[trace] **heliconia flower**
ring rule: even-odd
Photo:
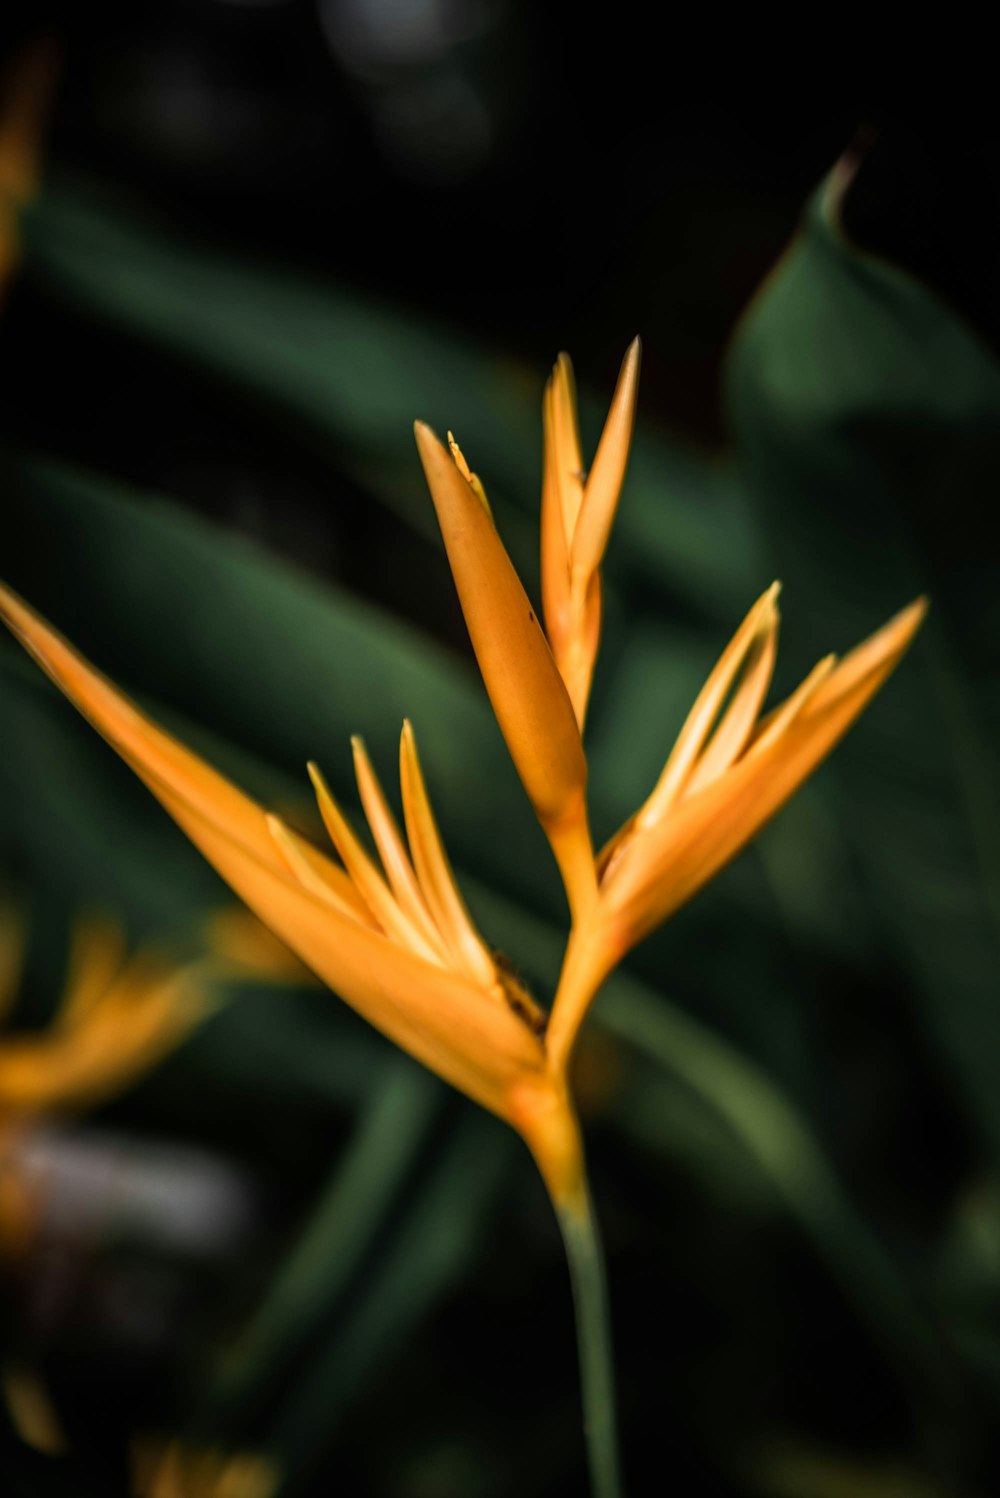
[[[205,972],[195,963],[175,966],[148,950],[126,955],[123,933],[112,920],[99,916],[79,917],[73,932],[68,976],[60,1005],[49,1028],[37,1033],[0,1036],[0,1130],[44,1114],[93,1105],[118,1092],[164,1056],[209,1012],[214,1002]],[[0,993],[0,1009],[9,1008],[17,988],[8,975],[6,993]],[[23,932],[10,944],[23,951]]]
[[[337,863],[155,724],[11,591],[0,586],[0,614],[43,668],[121,755],[241,898],[303,962],[377,1028],[447,1081],[518,1129],[530,1146],[554,1197],[565,1203],[582,1191],[582,1164],[575,1116],[568,1104],[564,1081],[545,1066],[544,1015],[508,970],[496,961],[476,930],[453,877],[430,805],[411,727],[404,723],[400,749],[400,776],[406,838],[395,822],[361,741],[354,740],[354,759],[359,791],[380,862],[366,852],[315,766],[309,766],[322,818],[342,862]]]

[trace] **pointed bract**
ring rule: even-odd
[[[578,909],[596,889],[585,802],[586,764],[574,711],[544,633],[489,514],[453,457],[424,423],[415,424],[417,442],[475,654],[499,724],[523,784],[556,855],[572,905]]]
[[[401,909],[382,875],[364,849],[334,798],[317,766],[310,761],[308,770],[314,786],[323,821],[354,885],[368,905],[378,925],[385,934],[402,946],[431,962],[439,962],[439,952]]]
[[[626,473],[635,419],[641,352],[641,341],[636,337],[625,355],[610,408],[594,460],[585,484],[584,494],[570,547],[571,571],[589,580],[603,561]]]
[[[417,442],[473,646],[495,713],[524,786],[543,824],[559,822],[576,809],[584,792],[586,767],[578,728],[567,696],[539,622],[490,517],[451,456],[427,425],[416,423]]]
[[[773,610],[754,638],[742,666],[742,673],[724,714],[684,785],[684,797],[692,795],[712,782],[738,758],[752,735],[773,674],[777,651],[778,612]]]
[[[567,481],[568,461],[563,452],[557,425],[555,383],[559,368],[558,364],[545,388],[543,399],[543,472],[540,531],[541,537],[541,580],[543,613],[546,635],[559,669],[568,644],[570,627],[570,565],[563,490]],[[578,472],[570,480],[582,491],[582,481]]]
[[[560,354],[544,392],[543,403],[544,452],[541,539],[543,609],[548,638],[581,731],[585,720],[601,632],[602,594],[600,570],[624,480],[634,424],[641,346],[637,337],[626,353],[609,413],[589,477],[582,470],[572,365],[566,353]]]
[[[638,827],[651,827],[664,817],[681,793],[726,699],[755,640],[774,626],[775,600],[781,585],[773,583],[751,608],[723,652],[698,696],[683,726],[655,788],[635,817]]]
[[[365,814],[395,899],[404,913],[434,950],[439,959],[447,960],[447,947],[432,918],[408,852],[361,738],[356,736],[352,740],[358,788]]]
[[[400,744],[400,778],[405,820],[410,848],[423,894],[438,929],[444,938],[454,959],[472,979],[490,989],[495,985],[497,976],[493,961],[475,929],[451,869],[428,798],[411,724],[404,720]]]

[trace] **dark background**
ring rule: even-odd
[[[718,368],[731,327],[793,230],[802,202],[865,121],[859,102],[818,96],[784,119],[781,111],[727,102],[680,38],[669,59],[650,41],[643,5],[617,5],[613,25],[583,25],[574,7],[493,0],[430,4],[181,1],[138,6],[50,8],[64,54],[48,149],[53,161],[100,177],[170,225],[246,254],[329,275],[437,316],[469,338],[517,355],[541,371],[563,346],[572,352],[582,380],[607,384],[635,331],[645,339],[643,408],[649,417],[707,444],[722,441]],[[169,433],[143,413],[159,410],[146,368],[138,390],[124,349],[114,345],[82,347],[82,330],[61,328],[64,358],[44,368],[48,408],[57,407],[78,455],[105,457],[143,481],[178,480],[177,467],[208,441],[193,425],[197,412],[173,400]],[[106,384],[83,409],[76,395],[83,368]],[[45,7],[31,6],[7,34],[39,30]],[[185,498],[212,504],[190,473]],[[225,472],[211,486],[216,504],[224,505]],[[213,411],[216,447],[226,437]]]
[[[722,394],[727,348],[743,311],[790,241],[810,193],[848,147],[862,158],[841,217],[854,242],[915,273],[992,348],[1000,335],[995,194],[981,190],[996,139],[989,129],[817,89],[794,102],[731,97],[708,60],[715,38],[684,32],[666,54],[641,5],[621,3],[598,25],[574,7],[491,0],[406,6],[389,0],[179,1],[128,6],[11,7],[0,31],[7,55],[47,23],[61,58],[45,158],[53,180],[82,181],[113,211],[242,265],[274,265],[306,288],[322,280],[402,321],[415,315],[490,359],[542,376],[561,347],[573,353],[582,387],[608,393],[629,338],[644,337],[641,413],[645,427],[696,460],[726,461],[732,439]],[[741,1163],[680,1108],[623,1147],[614,1112],[591,1125],[595,1192],[606,1229],[621,1358],[623,1429],[632,1493],[761,1494],[766,1498],[972,1498],[992,1492],[997,1355],[977,1317],[992,1297],[976,1282],[969,1318],[985,1339],[974,1358],[951,1324],[953,1304],[941,1296],[957,1221],[993,1231],[994,1164],[960,1077],[913,999],[896,932],[856,959],[849,901],[827,946],[794,929],[783,945],[730,893],[680,927],[678,967],[665,940],[637,958],[636,972],[669,982],[683,1004],[784,1082],[921,1305],[942,1388],[911,1387],[822,1250],[750,1186],[740,1195]],[[347,459],[247,405],[242,392],[65,296],[31,266],[9,289],[0,327],[0,434],[5,442],[167,496],[466,653],[464,630],[440,555]],[[276,1407],[287,1423],[319,1360],[313,1343],[214,1426],[199,1402],[214,1358],[289,1248],[349,1135],[356,1100],[330,1107],[294,1083],[273,1097],[263,1088],[269,1019],[246,1005],[266,1042],[243,1080],[228,1080],[229,1052],[177,1064],[102,1119],[124,1135],[206,1142],[250,1176],[259,1211],[248,1249],[181,1272],[164,1256],[72,1269],[79,1285],[36,1348],[77,1454],[55,1466],[17,1454],[24,1482],[119,1493],[129,1431],[152,1424],[207,1440],[232,1430],[249,1445]],[[583,1492],[564,1270],[544,1199],[512,1166],[510,1184],[490,1205],[490,1230],[342,1399],[351,1416],[324,1441],[321,1406],[302,1407],[303,1491],[414,1495]],[[469,1117],[466,1103],[439,1096],[413,1174],[390,1211],[382,1258],[404,1237]],[[984,536],[981,487],[958,510],[967,526],[939,583],[944,614]],[[862,499],[832,521],[784,511],[802,548],[852,543],[865,519]],[[140,1303],[155,1305],[161,1333],[137,1345],[101,1310],[125,1275]],[[650,589],[639,602],[683,637],[695,624],[722,647],[712,608]],[[934,532],[916,501],[909,513],[921,580],[933,575]],[[653,1085],[624,1046],[617,1108]],[[734,976],[732,997],[720,997],[698,966],[706,948]],[[884,588],[877,557],[868,594],[885,613],[906,599]],[[30,489],[14,488],[15,530],[32,533]],[[334,1357],[331,1389],[352,1378],[350,1341]],[[624,659],[626,632],[611,615],[611,659]],[[304,1035],[328,997],[302,998]],[[694,1139],[667,1148],[662,1137],[685,1125]],[[11,1313],[14,1346],[34,1345]],[[756,1016],[773,1003],[786,1029]],[[996,675],[983,639],[980,677]]]

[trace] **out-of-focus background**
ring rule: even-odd
[[[304,762],[313,756],[350,803],[349,734],[361,731],[389,785],[401,716],[413,717],[448,845],[482,928],[547,1000],[566,923],[558,881],[487,709],[411,442],[412,418],[453,429],[485,483],[510,552],[535,590],[541,384],[560,348],[574,355],[591,445],[628,340],[644,337],[639,435],[607,568],[607,626],[588,735],[597,835],[609,834],[651,786],[702,677],[752,599],[777,574],[785,581],[779,691],[925,590],[933,613],[911,657],[833,759],[736,864],[642,949],[595,1007],[576,1076],[608,1253],[629,1490],[781,1498],[978,1498],[996,1491],[1000,1376],[1000,1067],[997,569],[987,526],[1000,476],[1000,384],[992,139],[820,94],[778,113],[724,97],[690,44],[664,56],[640,4],[620,3],[605,25],[525,0],[150,0],[145,6],[10,4],[0,30],[0,431],[2,574],[114,678],[245,785],[312,830]],[[11,642],[0,642],[0,1393],[0,1471],[17,1494],[304,1495],[343,1490],[380,1498],[556,1498],[585,1491],[571,1304],[552,1212],[522,1145],[375,1035],[269,942],[131,776]]]

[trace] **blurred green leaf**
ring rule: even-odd
[[[50,186],[29,211],[24,227],[26,270],[54,293],[254,395],[265,413],[282,412],[300,422],[299,436],[322,442],[343,470],[354,474],[419,531],[436,537],[433,515],[414,453],[411,424],[418,417],[456,433],[491,493],[513,503],[504,507],[501,526],[510,552],[531,577],[535,574],[536,510],[541,464],[541,371],[531,371],[407,309],[390,306],[332,281],[238,259],[229,253],[185,240],[123,209],[106,195],[71,181]],[[609,576],[612,587],[635,578],[658,590],[666,586],[691,605],[727,616],[735,598],[750,597],[758,582],[760,558],[751,519],[730,472],[642,429],[636,439],[626,500],[617,526]],[[583,429],[595,443],[607,402],[583,401]]]
[[[338,1428],[367,1379],[383,1369],[468,1264],[486,1231],[492,1202],[505,1183],[514,1159],[523,1158],[522,1147],[511,1131],[483,1112],[468,1110],[456,1124],[434,1165],[425,1172],[418,1196],[372,1262],[367,1280],[332,1326],[320,1328],[310,1357],[300,1363],[295,1386],[269,1423],[265,1444],[287,1477],[287,1492],[297,1493],[335,1437]]]
[[[858,1305],[897,1371],[907,1382],[913,1375],[918,1385],[936,1387],[941,1379],[940,1348],[910,1287],[851,1202],[805,1120],[764,1071],[674,1005],[648,994],[622,974],[610,980],[602,1006],[602,1021],[614,1033],[646,1053],[679,1078],[730,1127],[783,1206],[800,1225],[848,1296]]]
[[[833,643],[850,642],[920,591],[929,591],[933,606],[924,637],[835,761],[843,830],[883,952],[895,954],[932,1037],[995,1151],[1000,1145],[1000,786],[996,728],[1000,715],[995,665],[1000,639],[995,567],[984,528],[1000,486],[1000,369],[993,354],[929,288],[847,242],[837,225],[841,179],[833,178],[814,201],[796,241],[744,321],[729,362],[728,393],[742,472],[788,579],[789,650],[802,670]]]
[[[261,1394],[279,1382],[296,1381],[302,1346],[314,1336],[316,1326],[327,1321],[362,1275],[367,1261],[377,1253],[391,1206],[408,1184],[441,1103],[443,1090],[434,1078],[407,1057],[396,1054],[387,1065],[377,1087],[370,1090],[353,1133],[315,1207],[248,1326],[227,1353],[210,1392],[206,1418],[219,1418],[237,1434],[256,1419]]]

